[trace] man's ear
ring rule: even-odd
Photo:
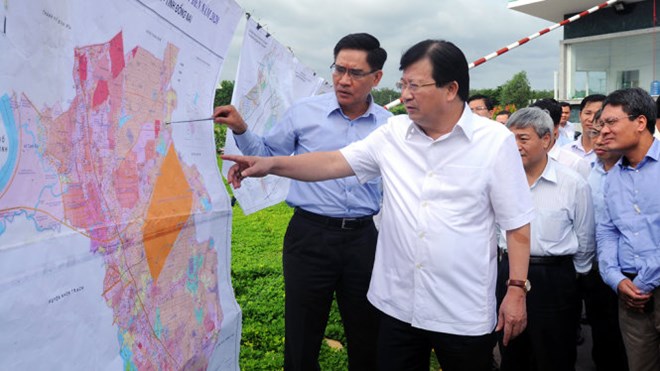
[[[453,81],[448,83],[444,86],[447,88],[448,95],[447,93],[447,100],[449,101],[453,101],[458,96],[459,86],[457,82]]]
[[[547,133],[541,137],[541,139],[543,147],[546,151],[550,149],[550,145],[552,141],[551,133]]]
[[[381,70],[377,70],[379,71],[374,72],[374,77],[375,77],[372,88],[376,88],[381,80],[383,75],[383,71]]]

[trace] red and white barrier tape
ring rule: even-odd
[[[532,40],[540,36],[581,18],[613,4],[621,0],[608,0],[607,2],[600,4],[553,25],[538,32],[522,39],[505,47],[483,57],[470,64],[468,69],[471,69],[484,63],[489,60],[490,60]],[[398,99],[383,106],[388,110],[402,103],[400,99]]]

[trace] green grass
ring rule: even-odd
[[[293,210],[283,203],[245,217],[238,205],[234,206],[233,213],[232,242],[232,282],[238,302],[243,312],[243,328],[239,364],[243,370],[282,370],[284,347],[284,291],[282,271],[282,242],[285,231]],[[320,355],[320,362],[322,370],[348,370],[346,350],[334,350],[324,343]],[[339,341],[345,345],[345,339],[339,313],[334,303],[326,331],[326,337]]]

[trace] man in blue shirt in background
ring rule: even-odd
[[[660,370],[660,279],[660,194],[657,189],[660,184],[660,142],[653,138],[656,114],[655,102],[644,90],[636,88],[618,90],[610,94],[603,103],[601,118],[603,124],[600,134],[607,150],[619,153],[623,156],[609,172],[604,185],[605,208],[603,217],[597,221],[597,246],[600,272],[605,282],[616,291],[619,297],[619,321],[631,371],[644,370]]]
[[[382,196],[382,187],[380,179],[361,185],[354,176],[340,179],[309,183],[293,180],[286,202],[296,209],[284,237],[283,266],[285,289],[285,370],[319,370],[318,357],[333,298],[335,292],[346,335],[350,370],[372,370],[376,368],[376,349],[378,314],[366,297],[369,286],[376,248],[377,233],[372,216],[379,212]],[[301,100],[292,106],[264,139],[249,131],[246,124],[233,106],[216,107],[214,114],[215,122],[225,124],[233,131],[237,146],[245,155],[262,156],[284,156],[309,152],[337,150],[365,137],[388,119],[392,114],[374,103],[370,91],[379,84],[387,54],[375,37],[365,33],[344,36],[334,48],[334,62],[331,66],[334,92]]]

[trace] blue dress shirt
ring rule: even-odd
[[[595,221],[597,222],[603,219],[605,211],[605,206],[604,185],[607,174],[603,166],[602,160],[596,159],[593,163],[591,172],[588,178],[588,182],[591,188],[591,192],[593,203]]]
[[[369,96],[370,102],[367,112],[352,121],[343,113],[338,103],[334,92],[302,99],[289,108],[279,123],[263,139],[249,130],[240,135],[234,135],[236,144],[243,154],[257,156],[286,156],[321,151],[334,151],[342,148],[353,142],[363,139],[392,116],[387,110],[373,103],[373,99]],[[318,182],[292,181],[286,201],[291,207],[298,207],[311,212],[332,217],[358,217],[376,214],[380,208],[382,197],[382,185],[380,177],[361,186],[355,176]]]
[[[660,194],[658,190],[660,183],[660,142],[656,138],[643,160],[634,168],[629,166],[623,157],[608,173],[604,186],[605,206],[603,218],[597,221],[597,244],[600,271],[604,281],[616,291],[619,283],[626,277],[621,272],[638,274],[633,283],[642,291],[648,293],[660,285]]]

